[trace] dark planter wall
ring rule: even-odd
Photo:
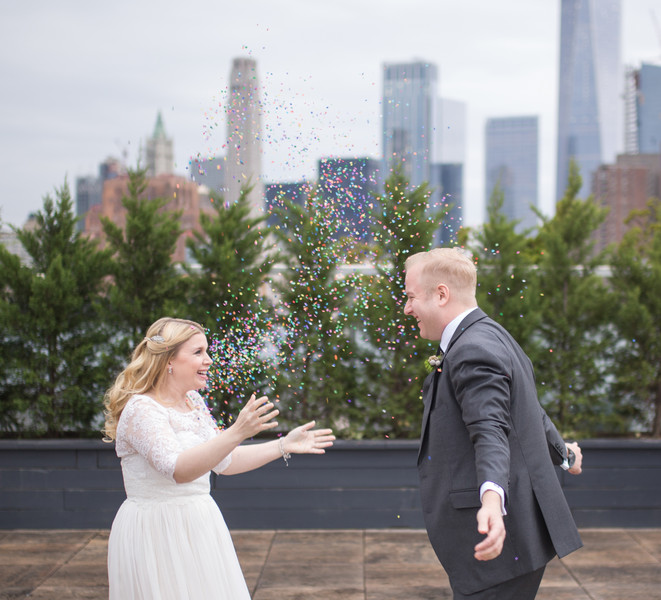
[[[219,504],[229,526],[234,529],[423,527],[415,465],[418,445],[416,441],[338,441],[332,450],[322,456],[293,456],[288,467],[280,460],[254,472],[235,476],[212,476],[212,495]],[[0,440],[0,529],[27,528],[109,528],[116,511],[125,497],[119,463],[112,445],[92,440],[60,441],[18,441]],[[557,470],[578,527],[661,527],[661,441],[641,440],[588,440],[581,443],[584,453],[584,474],[573,476]]]

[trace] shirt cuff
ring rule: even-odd
[[[481,500],[485,492],[489,490],[495,491],[500,496],[501,502],[501,514],[504,516],[508,514],[505,508],[505,493],[502,487],[492,482],[488,481],[481,485],[479,494]]]

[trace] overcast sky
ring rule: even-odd
[[[232,58],[247,55],[257,60],[265,107],[264,180],[293,181],[314,177],[317,159],[324,156],[381,156],[381,101],[383,63],[420,59],[437,64],[439,71],[439,96],[467,103],[468,132],[465,177],[465,223],[472,226],[482,222],[484,199],[484,124],[488,117],[531,115],[540,116],[540,199],[543,212],[553,214],[560,0],[233,0],[115,0],[111,3],[81,0],[4,0],[0,5],[0,171],[3,183],[0,201],[0,220],[18,226],[67,180],[75,196],[75,177],[97,174],[99,163],[109,156],[126,157],[129,166],[136,166],[140,144],[152,134],[158,111],[162,113],[167,134],[174,140],[176,172],[187,176],[190,158],[224,153],[225,120],[223,107]],[[622,0],[622,60],[635,66],[661,60],[661,7],[657,0]]]

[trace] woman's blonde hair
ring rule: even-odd
[[[182,344],[198,333],[206,333],[200,324],[188,320],[165,317],[158,320],[150,326],[145,337],[134,349],[130,363],[117,377],[114,383],[107,391],[104,398],[105,414],[104,440],[109,442],[115,439],[117,426],[121,413],[132,395],[144,393],[158,386],[166,375],[168,363],[177,352]]]

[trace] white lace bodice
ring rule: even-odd
[[[196,408],[186,413],[165,407],[146,395],[134,395],[127,403],[121,414],[117,427],[116,442],[116,452],[121,461],[122,470],[127,498],[131,500],[160,501],[200,494],[209,494],[210,485],[208,473],[191,483],[177,484],[173,477],[177,458],[181,452],[208,440],[217,435],[215,424],[205,408],[204,402],[198,394],[194,394]],[[231,454],[212,470],[220,474],[231,462]]]

